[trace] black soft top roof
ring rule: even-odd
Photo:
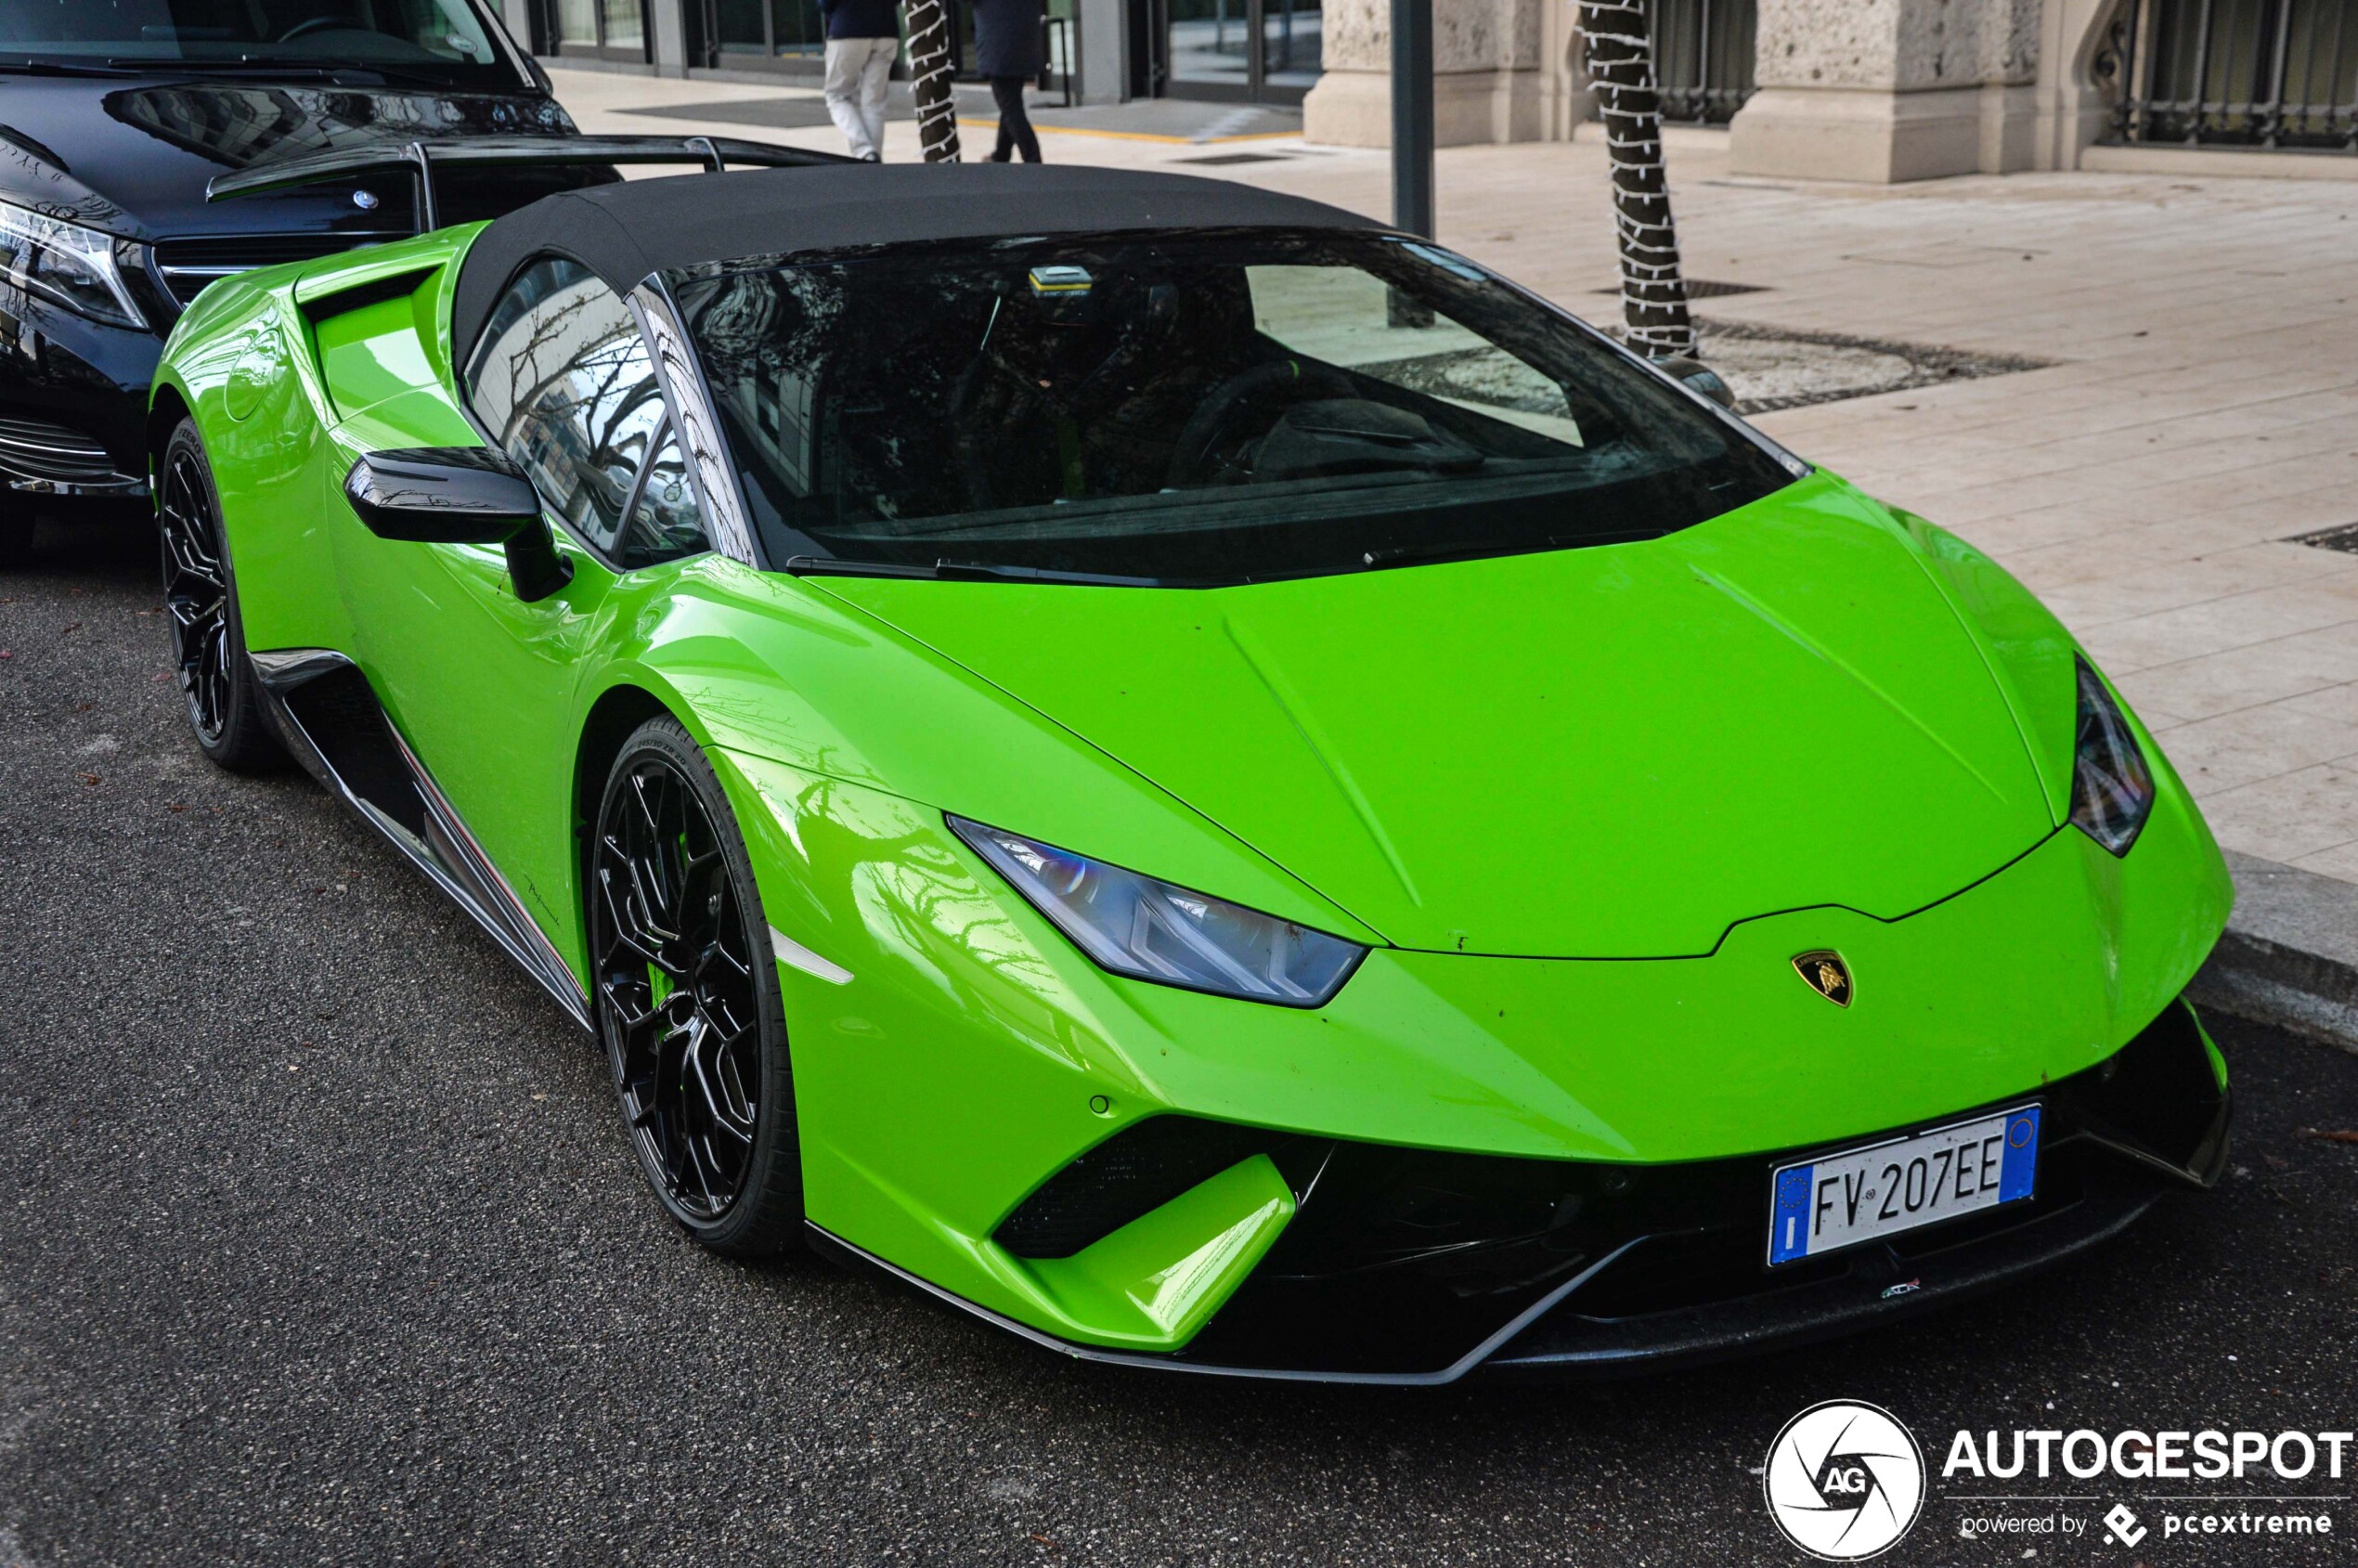
[[[454,305],[453,343],[462,362],[504,288],[524,263],[546,252],[569,255],[623,292],[654,273],[747,257],[827,251],[861,245],[1044,234],[1213,227],[1375,227],[1370,219],[1325,204],[1221,180],[1151,172],[983,162],[777,168],[628,181],[547,197],[493,221],[471,246],[462,263]]]

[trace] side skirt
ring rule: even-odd
[[[250,656],[289,750],[304,767],[419,866],[508,952],[585,1031],[593,1030],[590,1001],[568,965],[536,925],[385,713],[362,672],[347,656],[329,649],[295,649],[252,653]]]

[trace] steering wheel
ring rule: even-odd
[[[289,42],[321,31],[366,31],[354,19],[333,16],[318,16],[306,19],[293,25],[279,35],[276,41],[280,43]]]
[[[1230,425],[1255,405],[1265,402],[1291,402],[1313,396],[1350,396],[1355,390],[1348,377],[1336,369],[1289,356],[1250,367],[1220,382],[1204,396],[1175,441],[1165,482],[1169,488],[1195,487],[1216,477],[1219,470],[1227,466],[1218,454]]]

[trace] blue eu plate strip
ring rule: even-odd
[[[2002,1203],[2030,1197],[2034,1189],[2041,1107],[2033,1104],[2009,1117],[2005,1128],[2005,1147],[2002,1158],[1998,1202]]]
[[[1814,1165],[1805,1165],[1782,1171],[1777,1179],[1770,1263],[1780,1263],[1807,1255],[1810,1238],[1809,1199],[1814,1187]]]

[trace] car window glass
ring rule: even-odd
[[[495,312],[477,347],[467,378],[472,405],[499,445],[527,471],[546,502],[597,549],[613,553],[622,530],[624,507],[665,409],[654,369],[635,319],[621,298],[579,265],[561,258],[542,258],[521,274]]]
[[[658,439],[641,488],[634,503],[615,555],[624,567],[644,566],[709,549],[678,437],[667,422]]]
[[[275,61],[366,69],[374,66],[427,71],[459,83],[507,72],[482,18],[462,0],[113,0],[32,4],[19,2],[0,6],[0,45],[16,53],[175,61],[230,60],[244,64]]]
[[[1580,323],[1438,248],[1375,235],[1256,230],[937,243],[771,263],[764,259],[679,276],[672,284],[769,560],[808,556],[929,570],[941,563],[1171,583],[1221,583],[1653,538],[1724,514],[1790,483],[1795,471],[1770,447]]]
[[[1336,266],[1256,266],[1246,267],[1257,330],[1272,341],[1328,364],[1529,429],[1576,447],[1583,444],[1562,387],[1522,358],[1361,270]]]

